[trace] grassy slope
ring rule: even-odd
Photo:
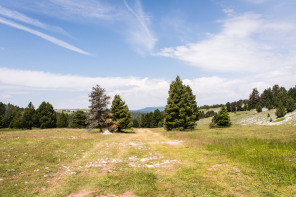
[[[230,118],[233,124],[240,125],[296,125],[296,111],[289,113],[283,118],[281,118],[277,119],[275,113],[275,109],[268,111],[267,109],[263,109],[263,112],[259,113],[256,112],[256,110],[247,111],[243,111],[235,113],[228,113],[230,114]],[[203,125],[207,125],[211,122],[212,118],[206,118],[198,121],[198,125],[202,126]],[[217,108],[213,109],[209,109],[212,110],[218,111],[220,109]],[[270,122],[270,118],[272,119],[272,122]],[[269,113],[270,117],[268,117]]]
[[[122,133],[110,135],[92,134],[82,130],[67,129],[51,130],[16,131],[4,131],[0,133],[1,154],[0,175],[0,196],[66,196],[71,194],[98,195],[113,195],[148,196],[294,196],[296,192],[296,179],[295,175],[296,163],[296,133],[295,126],[235,126],[225,129],[209,129],[205,126],[191,132],[166,132],[162,129],[141,129],[134,133],[126,134]]]

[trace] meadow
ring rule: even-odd
[[[296,196],[296,129],[295,125],[259,126],[251,125],[247,126],[235,125],[229,128],[219,129],[210,129],[206,126],[198,126],[196,130],[181,132],[177,131],[167,132],[161,128],[149,129],[135,129],[129,132],[106,135],[95,132],[90,133],[83,129],[5,130],[0,130],[0,196]]]

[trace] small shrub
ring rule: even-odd
[[[258,113],[262,112],[262,107],[258,104],[257,103],[256,110]]]
[[[270,116],[269,112],[267,117],[271,117]]]

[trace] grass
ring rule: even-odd
[[[285,120],[285,117],[281,117],[283,118],[279,118],[272,122],[279,122]]]
[[[221,129],[210,129],[206,126],[201,126],[193,131],[178,132],[178,131],[167,132],[160,128],[152,129],[135,129],[131,131],[109,135],[104,135],[100,133],[89,133],[84,130],[72,129],[33,130],[29,131],[0,131],[0,179],[0,196],[67,196],[71,194],[83,194],[95,196],[105,195],[156,196],[296,196],[296,131],[295,126],[234,126],[229,128]]]

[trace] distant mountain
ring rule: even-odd
[[[157,109],[160,109],[158,110],[163,111],[165,107],[160,107],[162,106],[158,107],[147,107],[142,109],[134,110],[130,110],[131,112],[146,113],[153,112]]]

